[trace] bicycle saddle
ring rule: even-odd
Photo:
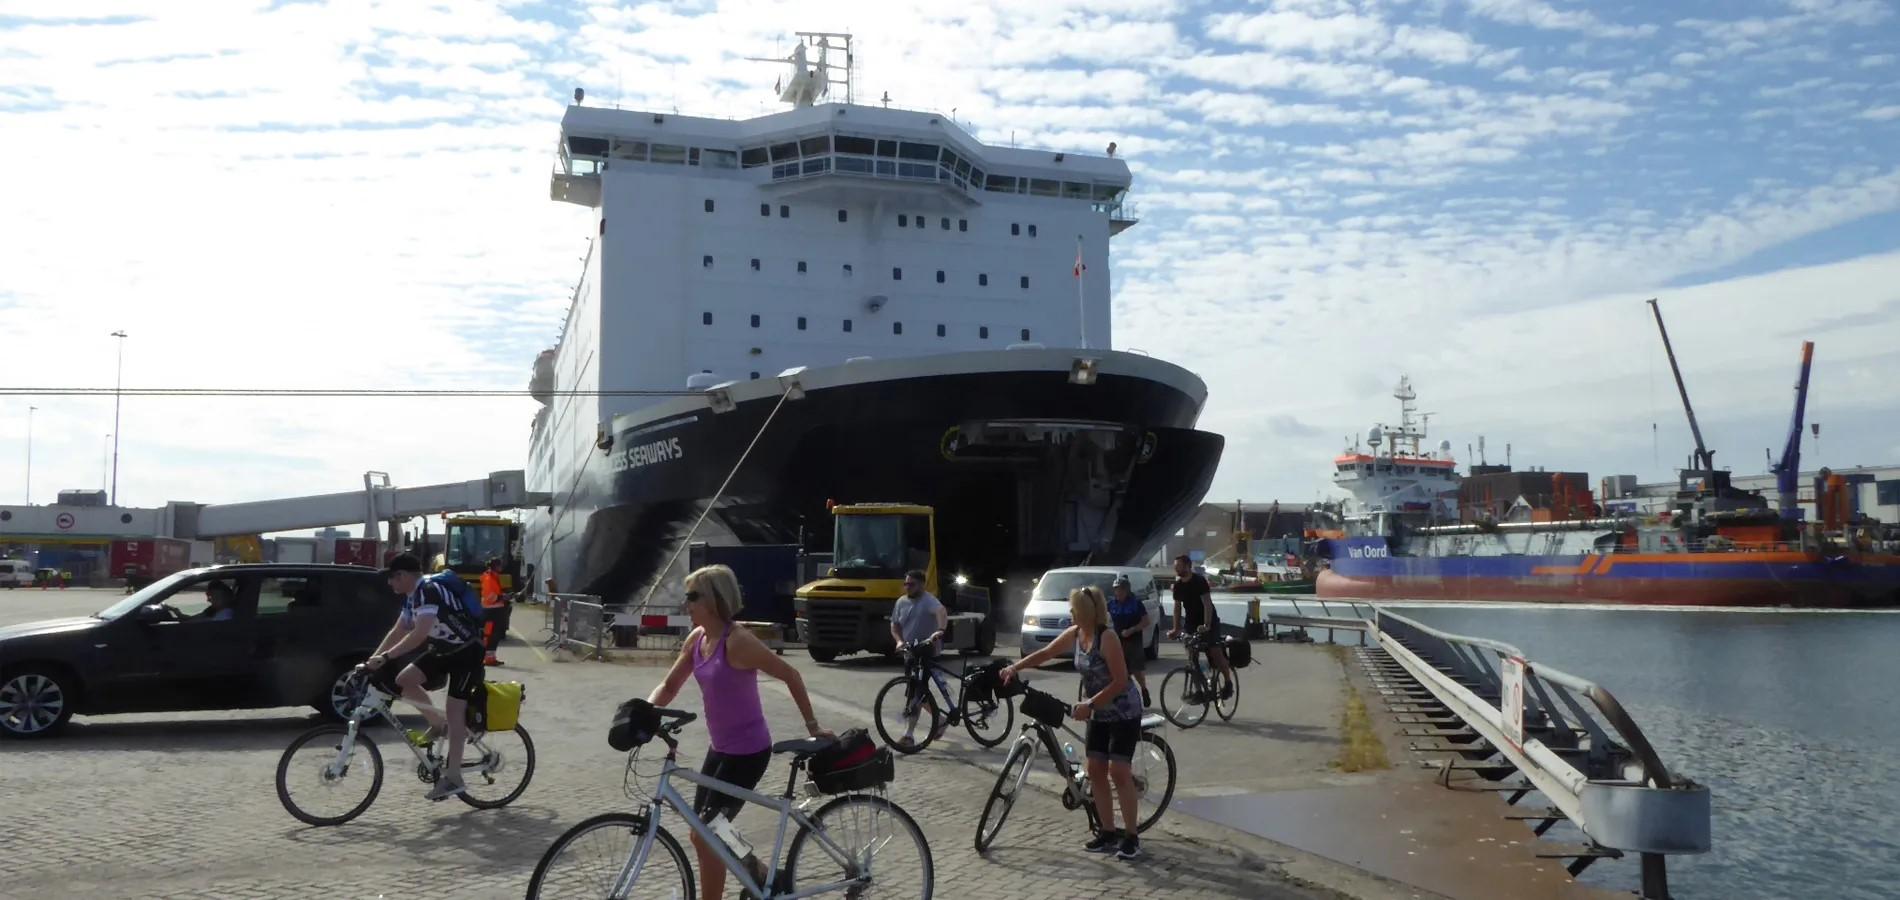
[[[836,740],[824,738],[806,738],[781,741],[774,744],[771,749],[774,754],[791,753],[799,755],[811,755],[823,750],[834,744]]]

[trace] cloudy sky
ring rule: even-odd
[[[1346,435],[1397,417],[1390,386],[1409,372],[1437,439],[1512,448],[1516,464],[1663,477],[1691,446],[1644,299],[1660,296],[1717,462],[1754,473],[1785,430],[1800,339],[1818,342],[1810,418],[1822,422],[1822,463],[1900,463],[1900,13],[1877,0],[1693,0],[1583,4],[1559,0],[1279,0],[1269,3],[1085,0],[834,3],[222,2],[0,2],[0,387],[111,387],[120,328],[127,387],[524,387],[533,355],[555,337],[589,232],[587,211],[548,200],[546,181],[562,108],[576,85],[594,102],[717,117],[770,113],[776,68],[740,58],[783,54],[794,29],[854,31],[864,96],[949,112],[983,140],[1095,152],[1115,140],[1135,171],[1139,224],[1114,242],[1116,343],[1187,364],[1211,385],[1204,425],[1230,437],[1216,498],[1311,500]],[[523,466],[532,400],[282,400],[137,398],[123,406],[121,502],[226,501],[348,489],[374,468],[412,485]],[[0,500],[21,500],[29,401],[34,405],[34,497],[102,484],[111,399],[0,396]]]

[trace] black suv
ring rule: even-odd
[[[0,737],[38,737],[57,731],[74,714],[239,709],[310,705],[333,717],[348,714],[338,683],[351,667],[372,652],[393,623],[401,603],[378,570],[357,566],[301,564],[238,564],[192,569],[166,577],[89,617],[44,621],[0,628]]]

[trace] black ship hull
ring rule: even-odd
[[[1151,555],[1195,510],[1211,483],[1225,439],[1193,428],[1205,394],[1197,378],[1176,367],[1143,357],[1102,351],[1092,380],[1070,371],[1078,351],[1020,350],[881,363],[866,362],[802,373],[790,397],[780,381],[752,381],[615,420],[610,447],[596,451],[572,507],[588,511],[575,539],[551,542],[548,560],[562,590],[598,595],[612,603],[637,598],[686,538],[713,543],[795,543],[814,552],[829,551],[832,525],[826,502],[906,502],[935,507],[942,570],[982,584],[1065,565],[1139,563]]]

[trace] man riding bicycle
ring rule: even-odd
[[[910,642],[925,642],[918,652],[926,660],[941,651],[942,641],[948,626],[948,609],[924,588],[925,573],[912,569],[905,574],[903,585],[904,594],[897,601],[889,624],[894,642],[900,649]],[[954,714],[956,707],[941,671],[931,667],[931,675],[944,699],[943,708]],[[900,742],[907,744],[913,742],[918,710],[908,709],[906,713],[906,730]],[[947,716],[939,725],[940,730],[949,726],[951,720]]]
[[[466,708],[483,686],[484,674],[480,625],[461,601],[442,584],[423,581],[421,561],[407,552],[393,558],[384,572],[393,591],[404,598],[398,619],[364,667],[372,671],[381,670],[390,659],[421,648],[421,653],[399,672],[395,681],[405,699],[417,708],[430,725],[427,735],[409,735],[413,743],[427,743],[445,734],[450,741],[441,777],[426,797],[437,801],[466,792],[461,777],[462,756],[467,733]],[[448,695],[446,716],[432,705],[425,684],[446,677]]]
[[[1233,693],[1234,672],[1220,644],[1220,623],[1212,599],[1211,587],[1204,576],[1192,571],[1190,558],[1185,554],[1174,558],[1176,578],[1172,591],[1174,601],[1171,638],[1181,637],[1184,631],[1204,636],[1204,649],[1208,658],[1226,678],[1221,687],[1220,699],[1229,699]]]

